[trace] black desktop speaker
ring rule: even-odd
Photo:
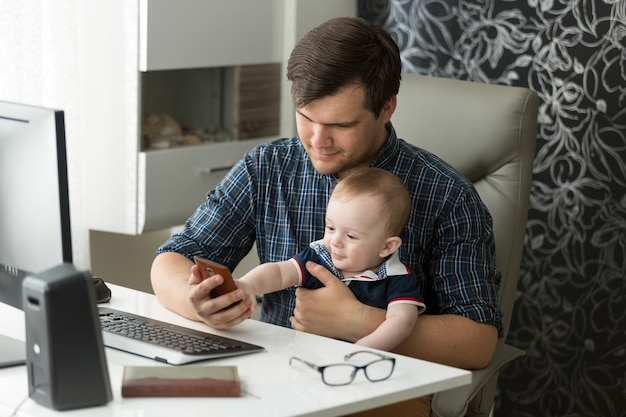
[[[66,263],[54,267],[39,274],[27,276],[23,283],[23,308],[25,315],[29,397],[40,405],[57,410],[64,410],[96,406],[105,404],[112,399],[111,390],[95,297],[95,290],[90,273],[77,271],[72,264]]]

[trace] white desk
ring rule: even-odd
[[[210,415],[229,416],[334,416],[363,410],[441,391],[471,383],[471,372],[397,355],[395,373],[386,381],[371,383],[360,373],[351,385],[339,387],[325,386],[318,372],[289,367],[289,356],[297,356],[321,364],[341,362],[344,355],[359,349],[351,344],[250,320],[227,331],[216,331],[202,324],[187,320],[163,308],[152,295],[110,284],[112,291],[111,307],[202,330],[240,339],[266,347],[264,352],[204,362],[200,364],[237,365],[244,392],[240,398],[122,398],[120,393],[123,365],[162,365],[155,361],[107,348],[106,353],[113,395],[113,400],[104,406],[62,412],[68,416],[113,417],[150,416],[206,416]],[[55,416],[59,413],[41,406],[28,398],[27,374],[25,366],[0,369],[0,417],[10,416],[18,406],[17,416]],[[0,303],[0,332],[24,340],[25,336],[23,312]]]

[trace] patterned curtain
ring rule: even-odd
[[[501,371],[495,414],[505,416],[626,416],[626,0],[359,0],[359,15],[384,26],[400,46],[405,72],[468,80],[477,82],[528,87],[538,93],[540,98],[538,143],[527,232],[518,292],[508,342],[527,351],[527,356],[508,365]]]

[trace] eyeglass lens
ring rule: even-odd
[[[394,361],[387,359],[375,361],[367,365],[365,369],[366,376],[369,380],[374,382],[386,379],[391,376],[394,366]]]
[[[343,385],[348,384],[354,380],[356,374],[359,369],[364,369],[367,379],[373,382],[380,381],[389,378],[393,370],[393,361],[388,359],[384,359],[375,361],[360,367],[347,364],[339,364],[326,366],[323,370],[322,375],[325,383],[329,385]]]

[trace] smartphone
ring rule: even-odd
[[[225,266],[215,262],[196,256],[194,260],[200,271],[203,279],[205,279],[217,274],[221,275],[224,279],[224,282],[209,293],[212,298],[220,297],[219,296],[236,290],[237,287],[228,268]]]

